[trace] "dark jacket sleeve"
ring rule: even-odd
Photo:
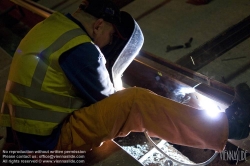
[[[114,93],[115,91],[108,72],[105,65],[106,60],[103,55],[95,45],[91,43],[84,43],[66,52],[60,56],[59,63],[66,76],[76,89],[78,93],[79,97],[83,98],[88,100],[90,104],[97,102]]]

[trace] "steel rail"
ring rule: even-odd
[[[141,55],[138,55],[134,61],[130,65],[124,73],[123,80],[125,83],[131,86],[137,86],[149,89],[160,95],[166,97],[170,97],[165,94],[169,94],[171,92],[168,90],[183,87],[193,87],[197,85],[196,91],[203,95],[212,99],[225,105],[229,105],[233,99],[233,95],[232,95],[221,90],[208,85],[207,83],[200,81],[207,77],[196,79],[194,79],[186,75],[181,73],[177,70],[167,67],[166,65],[160,64],[156,62]],[[173,64],[169,63],[169,64],[173,65],[179,69],[178,67]],[[163,61],[164,63],[168,63],[167,61]],[[221,82],[221,84],[225,87]],[[197,75],[194,76],[198,77]]]

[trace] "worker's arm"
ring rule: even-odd
[[[65,74],[69,80],[77,90],[79,92],[79,96],[89,100],[90,104],[94,103],[101,100],[106,97],[114,93],[114,88],[105,65],[105,59],[103,55],[99,52],[94,44],[90,43],[84,43],[68,51],[62,55],[59,60],[59,63]]]

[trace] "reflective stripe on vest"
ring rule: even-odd
[[[3,114],[7,114],[10,112],[15,112],[15,118],[30,119],[32,119],[38,121],[45,121],[53,123],[58,123],[58,121],[62,121],[66,118],[65,117],[69,115],[69,113],[53,111],[53,110],[38,109],[30,108],[21,107],[17,106],[10,105],[9,104],[8,109],[5,105],[3,109]],[[34,115],[34,111],[36,112]]]
[[[42,91],[39,89],[33,86],[29,87],[8,80],[6,88],[6,91],[18,96],[28,98],[32,100],[42,102],[47,104],[54,105],[67,108],[74,109],[78,109],[86,103],[84,103],[80,100],[82,99],[77,98],[64,96],[46,92]]]

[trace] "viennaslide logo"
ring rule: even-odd
[[[246,161],[247,161],[247,157],[248,151],[246,150],[239,149],[239,148],[238,146],[237,150],[225,150],[220,153],[220,159],[226,161],[231,160],[236,161],[236,165],[239,163],[237,162]]]

